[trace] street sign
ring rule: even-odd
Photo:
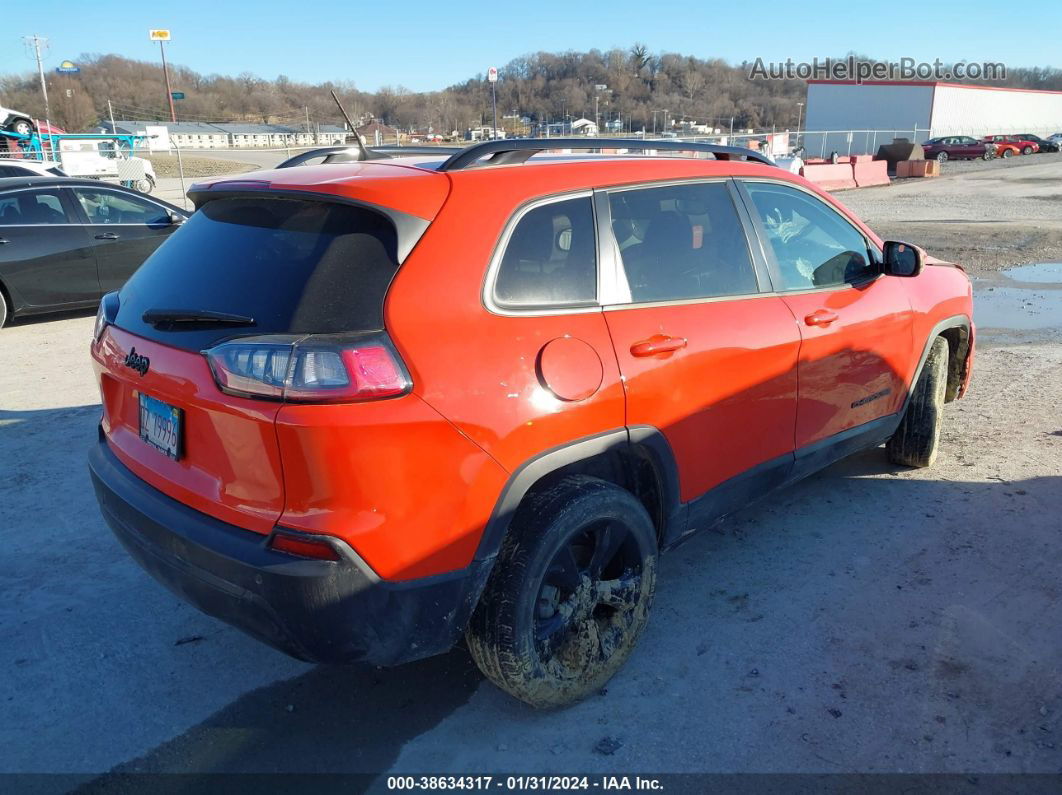
[[[63,74],[78,73],[81,69],[75,64],[67,59],[61,62],[60,66],[55,69],[56,73]]]
[[[596,92],[597,91],[603,91],[607,90],[608,86],[605,84],[596,84],[594,87]]]
[[[185,92],[171,92],[172,99],[177,100],[181,100],[185,99]]]
[[[149,32],[149,40],[154,41],[171,41],[171,34],[169,29],[151,29]]]
[[[498,79],[498,71],[497,67],[489,67],[487,74],[487,78],[488,82],[495,83]]]

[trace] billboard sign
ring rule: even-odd
[[[498,71],[497,67],[492,66],[488,68],[487,77],[488,82],[492,83],[497,82],[498,78]]]
[[[54,70],[59,74],[71,74],[80,72],[80,68],[70,60],[65,60]]]
[[[154,41],[171,41],[171,34],[169,29],[151,29],[149,32],[149,40]]]

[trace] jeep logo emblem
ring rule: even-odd
[[[148,357],[141,355],[137,353],[134,346],[128,353],[123,362],[125,366],[129,367],[139,373],[141,377],[145,375],[149,369],[150,361]]]

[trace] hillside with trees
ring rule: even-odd
[[[686,119],[719,127],[750,128],[795,128],[806,87],[802,80],[766,81],[748,79],[749,65],[670,53],[654,54],[641,44],[627,50],[551,53],[540,52],[516,58],[500,69],[497,95],[499,120],[514,116],[544,121],[595,116],[595,98],[600,121],[618,120],[624,130],[661,129],[666,122]],[[299,125],[307,123],[342,123],[329,94],[334,89],[356,121],[373,117],[400,128],[433,129],[444,134],[491,121],[490,89],[482,74],[439,91],[415,93],[401,87],[386,86],[373,93],[359,91],[352,80],[309,84],[292,81],[283,74],[270,81],[247,72],[237,76],[203,75],[185,67],[171,66],[171,87],[186,94],[176,107],[180,121],[245,121]],[[71,131],[85,130],[106,116],[109,99],[116,118],[169,119],[161,64],[108,55],[85,54],[79,59],[80,73],[68,75],[47,74],[53,123]],[[27,74],[0,76],[0,102],[39,117],[45,115],[37,75]],[[1062,69],[1011,69],[1005,86],[1062,90]]]

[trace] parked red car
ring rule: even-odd
[[[147,571],[193,605],[301,659],[392,664],[444,652],[463,637],[489,680],[536,707],[562,705],[597,691],[627,659],[646,623],[657,581],[657,555],[753,501],[856,451],[883,444],[896,464],[927,467],[939,452],[944,404],[964,395],[975,350],[971,284],[962,269],[927,257],[916,246],[882,240],[832,196],[749,150],[652,140],[652,149],[711,152],[715,158],[543,154],[551,149],[646,148],[644,140],[492,140],[452,154],[292,167],[206,181],[189,191],[197,210],[121,289],[102,302],[91,351],[104,409],[89,468],[103,514],[124,546]]]
[[[930,139],[922,144],[926,159],[936,159],[942,163],[950,159],[991,159],[994,155],[993,147],[984,142],[968,136],[947,136]]]
[[[1029,155],[1039,151],[1038,143],[1013,135],[991,135],[982,139],[985,143],[995,146],[995,153],[997,157],[1010,157],[1017,154]]]

